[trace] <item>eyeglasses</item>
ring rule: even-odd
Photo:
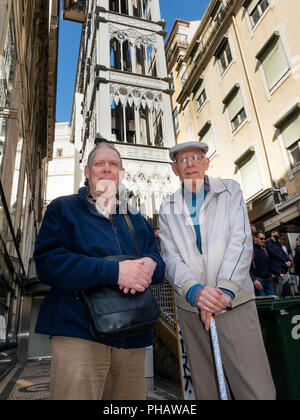
[[[265,238],[258,237],[260,238],[257,238],[263,241],[265,241],[267,239]]]
[[[195,162],[200,162],[204,160],[205,159],[205,155],[201,155],[197,154],[198,155],[186,156],[178,157],[176,160],[176,162],[182,165],[184,165],[188,163],[191,160]]]

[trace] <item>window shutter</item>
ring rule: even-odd
[[[259,174],[257,162],[255,154],[253,154],[251,158],[244,163],[240,168],[240,172],[242,179],[242,184],[245,200],[256,194],[262,188],[260,179]]]
[[[215,144],[212,127],[211,124],[207,124],[208,128],[201,137],[201,140],[209,146],[208,156],[210,157],[216,151]]]
[[[269,89],[273,87],[289,69],[289,65],[284,51],[282,43],[279,37],[275,36],[264,53],[261,55],[260,60],[262,63],[266,78],[268,83]]]
[[[200,92],[200,88],[201,90],[203,85],[204,80],[201,76],[193,86],[191,90],[194,95],[195,98],[199,96]]]
[[[281,128],[282,135],[284,140],[285,146],[287,149],[296,142],[300,140],[300,112],[299,110],[296,112],[284,122]]]
[[[223,37],[222,40],[221,40],[213,54],[215,57],[219,58],[219,56],[223,50],[224,48],[225,50],[226,45],[228,42],[228,41],[227,37]]]
[[[231,122],[241,110],[244,106],[243,100],[240,89],[239,88],[236,92],[228,102],[227,105],[230,120]]]

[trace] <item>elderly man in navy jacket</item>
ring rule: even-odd
[[[106,399],[119,400],[145,399],[145,371],[144,366],[145,348],[152,344],[152,332],[107,343],[100,343],[95,341],[90,331],[88,319],[82,304],[76,297],[75,291],[92,288],[99,285],[118,285],[124,293],[141,293],[152,284],[162,283],[164,276],[164,264],[159,254],[157,242],[152,228],[139,212],[130,212],[127,203],[121,203],[117,196],[119,184],[124,176],[124,170],[119,152],[109,144],[101,144],[90,153],[85,171],[87,186],[80,189],[78,194],[55,199],[47,208],[37,240],[34,256],[38,276],[41,281],[52,287],[41,306],[36,328],[36,332],[52,336],[52,355],[50,391],[52,399],[65,400],[93,400]],[[133,237],[123,217],[124,210],[128,213],[135,231],[142,259],[120,262],[103,260],[104,257],[118,255],[136,255],[136,249]]]
[[[254,249],[254,257],[251,264],[250,271],[250,275],[252,279],[255,288],[255,292],[257,296],[261,296],[274,295],[274,290],[272,282],[272,276],[269,270],[269,260],[267,252],[265,248],[265,235],[263,231],[259,230],[253,233]]]

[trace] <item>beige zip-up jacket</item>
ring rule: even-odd
[[[236,295],[231,304],[234,307],[251,300],[255,299],[254,287],[249,272],[253,250],[251,231],[245,203],[239,184],[233,180],[219,180],[208,176],[210,188],[200,212],[199,218],[202,250],[202,255],[198,250],[195,231],[189,210],[183,198],[181,188],[172,195],[166,198],[161,205],[159,219],[161,253],[166,265],[166,274],[175,289],[176,304],[183,309],[197,313],[197,309],[191,306],[185,298],[191,286],[198,284],[227,289]]]

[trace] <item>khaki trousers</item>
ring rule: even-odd
[[[55,336],[52,340],[52,353],[50,387],[50,399],[56,400],[146,400],[145,372],[145,348],[133,349],[119,349],[86,340],[76,338]]]
[[[216,322],[221,353],[224,367],[224,371],[235,399],[240,400],[274,400],[276,395],[259,323],[255,302],[251,301],[223,314],[216,318]],[[210,334],[206,332],[200,319],[199,315],[177,308],[179,321],[190,367],[195,394],[197,400],[216,400],[220,398]]]

